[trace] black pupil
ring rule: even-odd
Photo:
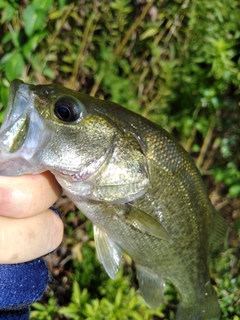
[[[58,99],[55,104],[54,107],[54,113],[57,118],[65,122],[72,122],[77,120],[81,115],[81,108],[79,103],[73,99],[69,97],[63,97],[59,99]]]

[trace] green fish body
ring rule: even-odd
[[[135,262],[141,294],[149,307],[156,308],[161,302],[166,280],[170,280],[181,295],[177,313],[177,320],[220,320],[220,311],[216,294],[211,284],[209,269],[209,262],[211,251],[224,241],[227,230],[225,222],[212,205],[206,192],[199,172],[189,154],[162,128],[142,117],[114,103],[99,100],[79,92],[73,91],[57,85],[44,85],[34,86],[15,80],[11,85],[10,95],[7,109],[0,133],[1,140],[0,175],[14,175],[42,172],[48,170],[52,172],[68,196],[93,223],[97,255],[110,277],[114,279],[122,261],[122,251],[128,253]]]

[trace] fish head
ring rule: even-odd
[[[105,120],[87,109],[81,99],[81,94],[57,85],[41,85],[37,86],[26,84],[19,80],[15,80],[11,83],[9,99],[5,116],[0,132],[1,162],[1,174],[10,174],[12,175],[30,173],[38,173],[47,169],[56,170],[73,179],[86,179],[95,170],[106,157],[111,147],[111,143],[115,134],[114,127]],[[91,173],[87,169],[91,164]]]
[[[131,139],[127,139],[114,121],[106,116],[106,107],[108,103],[79,92],[73,91],[58,85],[34,85],[26,84],[19,80],[14,80],[11,85],[9,99],[5,116],[0,132],[0,175],[14,175],[39,173],[48,170],[52,172],[64,189],[76,195],[90,195],[95,199],[111,199],[110,193],[106,196],[106,185],[125,185],[129,183],[134,184],[137,180],[146,185],[147,168],[142,162],[144,157],[135,138],[132,144]],[[127,191],[113,195],[113,198],[126,198]],[[139,193],[136,189],[133,194]],[[96,194],[93,196],[93,188]]]

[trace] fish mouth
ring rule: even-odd
[[[29,172],[26,170],[25,170],[24,174],[31,173],[31,169],[30,168],[32,167],[30,163],[26,160],[21,158],[13,158],[15,159],[10,159],[2,162],[1,164],[0,162],[0,175],[10,176],[14,175],[18,175],[22,173],[23,168],[29,168]],[[0,151],[0,160],[2,157],[2,155]]]
[[[0,174],[5,175],[17,175],[32,172],[31,168],[36,167],[36,161],[35,156],[49,138],[50,132],[34,107],[34,102],[35,96],[28,85],[19,80],[15,80],[11,83],[8,103],[4,119],[0,131]],[[44,171],[43,168],[39,171],[38,172]]]

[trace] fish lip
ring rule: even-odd
[[[25,174],[33,172],[32,171],[32,166],[27,160],[20,157],[16,157],[18,158],[11,158],[1,163],[0,164],[0,175],[10,176],[17,175],[22,172],[22,171],[24,168],[28,168],[29,169],[24,171]],[[1,151],[0,153],[0,158],[1,156]]]

